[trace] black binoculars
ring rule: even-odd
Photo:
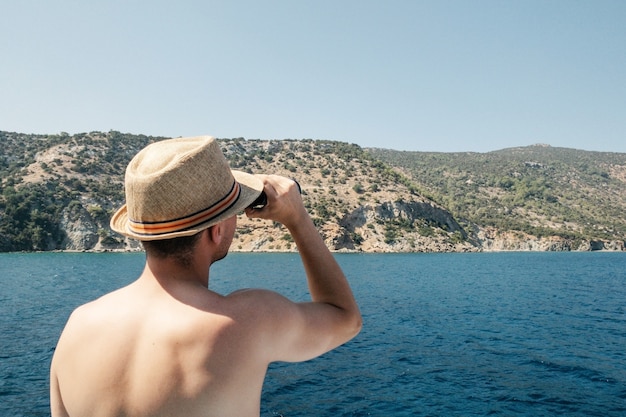
[[[265,192],[261,190],[261,193],[253,203],[248,206],[248,208],[258,209],[262,209],[267,203],[267,196]],[[292,179],[296,184],[301,195],[301,187],[299,183],[294,179]]]

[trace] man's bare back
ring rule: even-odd
[[[263,382],[268,365],[274,361],[301,361],[311,359],[344,343],[356,335],[361,327],[361,316],[345,276],[326,247],[304,207],[294,182],[278,176],[258,176],[263,181],[268,204],[261,209],[245,209],[249,217],[272,220],[283,224],[290,232],[298,248],[307,277],[312,302],[295,303],[276,293],[264,290],[244,290],[223,296],[208,290],[210,265],[226,256],[236,230],[236,215],[226,218],[196,233],[181,252],[183,257],[173,257],[146,243],[146,266],[140,277],[133,283],[76,309],[70,318],[60,338],[51,364],[50,395],[52,416],[88,417],[143,416],[258,416]],[[160,152],[156,161],[163,159]]]
[[[259,395],[267,365],[260,352],[254,352],[254,329],[240,324],[252,321],[244,314],[238,313],[236,296],[222,297],[208,291],[201,297],[196,296],[191,305],[160,288],[141,281],[105,296],[80,308],[72,315],[55,354],[55,364],[58,380],[81,381],[64,393],[64,402],[72,407],[67,413],[78,416],[156,415],[257,415],[259,408]]]

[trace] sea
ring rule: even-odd
[[[364,318],[363,330],[352,341],[318,358],[303,363],[275,363],[269,368],[262,395],[261,416],[580,416],[626,416],[626,253],[600,252],[522,253],[388,254],[336,254],[336,258],[350,280]],[[49,416],[48,376],[50,360],[60,333],[71,311],[81,304],[133,281],[143,269],[144,255],[140,253],[29,253],[0,255],[0,416]],[[277,291],[297,301],[308,300],[305,275],[297,254],[231,254],[211,268],[210,288],[224,294],[239,288],[261,287]]]

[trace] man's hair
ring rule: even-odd
[[[147,256],[153,257],[161,259],[171,258],[180,265],[184,267],[190,267],[193,260],[193,251],[202,233],[202,231],[191,236],[180,237],[176,238],[150,241],[142,241],[142,244],[146,252]]]

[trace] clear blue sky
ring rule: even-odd
[[[0,6],[0,130],[30,133],[116,131],[169,137],[208,134],[223,138],[272,139],[325,139],[400,150],[433,151],[487,151],[539,143],[588,150],[626,152],[626,0],[413,1],[409,0],[222,1],[200,0],[141,1],[127,0],[3,0]]]

